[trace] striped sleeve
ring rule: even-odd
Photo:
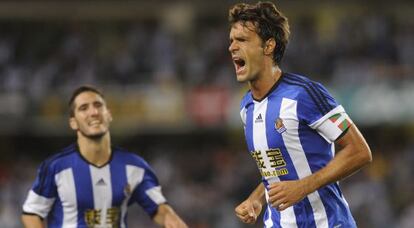
[[[132,200],[136,202],[152,217],[154,216],[160,204],[166,203],[166,200],[163,194],[162,195],[161,187],[155,174],[150,167],[146,162],[142,161],[140,166],[143,168],[143,175],[138,185],[134,190],[132,196]]]
[[[50,169],[47,162],[43,162],[38,170],[36,179],[23,205],[23,213],[28,214],[34,214],[38,215],[43,218],[47,217],[48,214],[52,207],[54,202],[57,195],[57,190],[54,179],[54,173]]]
[[[300,119],[310,127],[315,130],[324,138],[329,142],[333,142],[344,132],[351,126],[352,122],[342,106],[338,104],[325,88],[319,83],[307,83],[307,89],[304,90],[300,97],[300,101],[298,109]]]

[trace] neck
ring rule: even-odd
[[[270,90],[273,86],[279,79],[281,77],[282,73],[281,69],[277,66],[267,68],[256,80],[248,82],[254,99],[259,100],[263,99],[264,97]]]
[[[77,143],[78,141],[79,149],[81,154],[87,161],[96,166],[100,166],[105,164],[109,161],[111,154],[111,150],[110,135],[108,131],[104,136],[96,139],[88,137],[87,137],[78,132],[78,138]]]

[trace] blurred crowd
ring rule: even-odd
[[[101,86],[110,92],[116,110],[127,116],[136,116],[155,105],[167,107],[179,111],[186,107],[200,87],[224,91],[227,101],[235,99],[233,107],[237,107],[240,95],[245,89],[236,82],[230,56],[228,52],[228,27],[225,17],[201,19],[194,18],[184,29],[178,29],[165,21],[155,17],[147,21],[45,21],[28,21],[0,22],[0,104],[0,114],[15,119],[37,116],[61,116],[64,111],[60,103],[75,86],[87,83]],[[282,65],[283,70],[307,75],[316,80],[325,83],[356,118],[374,124],[390,118],[398,122],[407,116],[414,116],[414,108],[410,104],[414,89],[413,75],[414,43],[414,23],[395,11],[367,12],[347,9],[315,8],[315,12],[292,12],[290,18],[292,35]],[[125,112],[122,105],[137,108]],[[362,96],[367,100],[363,105],[359,104]],[[376,97],[384,95],[384,99],[380,103]],[[378,113],[377,118],[370,115],[374,111]],[[142,101],[136,101],[137,96],[143,97]],[[176,116],[185,116],[185,111]]]
[[[126,120],[124,124],[118,122],[115,143],[138,152],[152,164],[170,201],[189,223],[191,227],[199,228],[216,227],[222,228],[243,227],[233,214],[234,206],[245,197],[258,182],[259,174],[245,147],[238,112],[238,101],[246,88],[236,82],[233,67],[228,50],[228,28],[225,18],[194,19],[193,23],[180,30],[169,27],[168,23],[154,19],[146,21],[68,21],[0,21],[0,140],[0,225],[6,228],[20,227],[19,217],[22,203],[33,180],[39,161],[65,145],[56,142],[70,142],[70,135],[55,132],[67,132],[66,126],[66,98],[73,88],[84,83],[98,85],[104,89],[115,118]],[[413,116],[414,80],[414,22],[394,11],[363,11],[333,8],[329,10],[323,8],[308,12],[286,11],[290,19],[292,36],[281,67],[286,71],[304,74],[327,85],[358,123],[373,151],[374,162],[367,169],[340,183],[360,227],[414,227],[414,185],[411,181],[414,171]],[[152,227],[150,220],[138,207],[128,214],[131,225],[137,224],[141,227]],[[62,125],[44,126],[56,118]],[[142,126],[136,130],[130,124]]]
[[[216,131],[201,134],[195,132],[178,136],[167,134],[161,136],[151,135],[123,138],[115,137],[113,144],[122,146],[136,152],[147,160],[153,167],[163,187],[164,192],[169,201],[190,225],[195,228],[210,228],[264,227],[261,220],[254,226],[244,225],[237,220],[234,214],[234,207],[243,200],[258,183],[260,176],[255,163],[245,148],[242,134],[232,134]],[[414,145],[412,141],[413,133],[403,132],[398,128],[381,129],[378,127],[361,129],[371,146],[374,158],[373,163],[358,173],[340,183],[345,197],[349,204],[359,228],[387,228],[391,227],[410,228],[414,226],[414,185],[411,180],[414,168],[411,164],[414,162]],[[21,210],[21,206],[34,179],[40,160],[52,154],[66,144],[73,142],[74,138],[61,139],[52,137],[45,140],[54,141],[48,150],[31,145],[40,142],[38,138],[24,138],[26,144],[7,148],[18,151],[11,158],[0,163],[0,224],[6,228],[20,227],[19,217]],[[133,227],[155,227],[145,212],[135,204],[129,214],[129,224]]]

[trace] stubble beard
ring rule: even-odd
[[[88,139],[95,141],[99,141],[106,135],[107,131],[105,131],[98,133],[92,134],[92,133],[90,134],[86,133],[83,131],[78,131],[82,134],[81,135]]]

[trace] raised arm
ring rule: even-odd
[[[333,159],[325,167],[311,175],[300,180],[278,182],[270,185],[269,192],[269,201],[271,205],[279,210],[283,210],[295,204],[311,193],[326,185],[330,184],[345,178],[351,175],[367,164],[372,161],[372,157],[370,149],[364,138],[355,125],[352,125],[345,134],[339,139],[335,143],[340,149]]]
[[[172,207],[167,204],[162,204],[158,206],[158,208],[157,212],[153,218],[154,222],[159,225],[166,228],[188,228],[188,227],[184,222],[175,212]]]

